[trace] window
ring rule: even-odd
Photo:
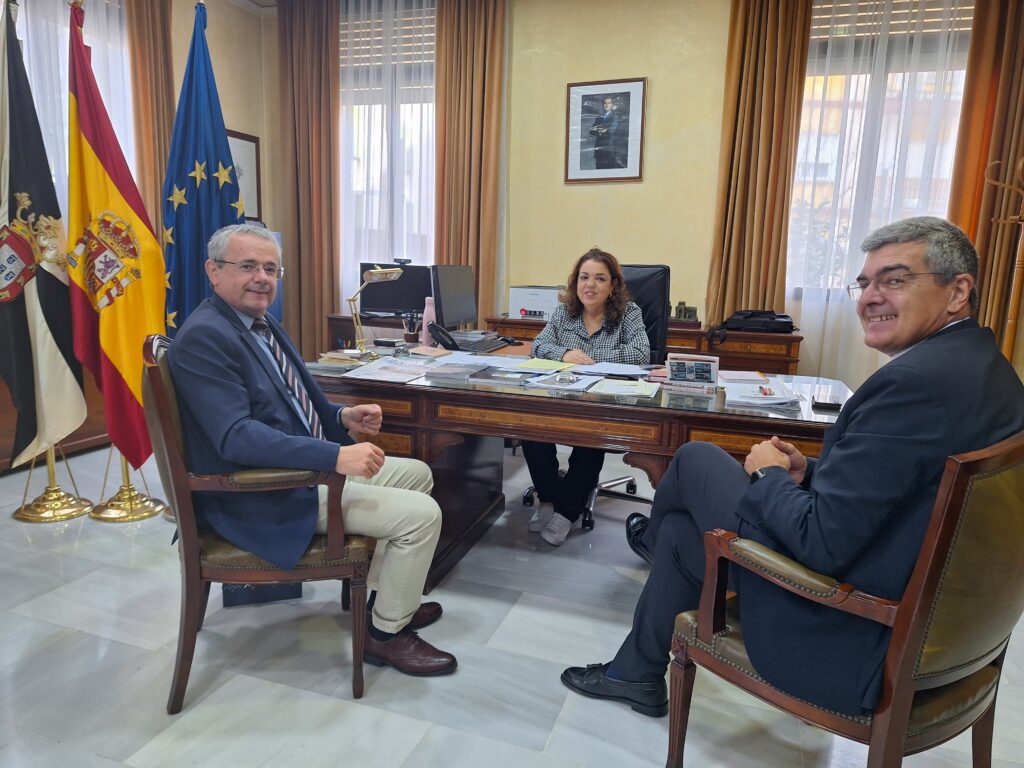
[[[433,263],[434,229],[434,159],[435,155],[434,68],[435,0],[345,0],[342,9],[341,34],[341,126],[340,133],[341,181],[340,218],[342,225],[341,276],[343,297],[352,295],[359,286],[359,262],[389,263],[396,258],[410,259],[413,264]]]
[[[961,103],[974,0],[815,0],[790,217],[787,262],[787,310],[795,316],[804,336],[801,371],[839,378],[855,387],[878,366],[878,357],[864,349],[853,306],[842,289],[859,271],[863,259],[858,245],[872,229],[898,219],[921,215],[946,215]]]

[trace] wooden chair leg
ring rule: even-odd
[[[182,572],[181,610],[176,660],[167,707],[168,714],[176,714],[181,711],[195,649],[197,635],[202,618],[201,608],[205,602],[203,598],[204,590],[208,593],[210,582],[203,582],[197,573],[193,574]]]
[[[665,768],[682,768],[688,718],[696,672],[696,666],[687,656],[675,658],[671,664],[669,715],[669,750]]]
[[[206,609],[207,611],[208,601],[211,589],[211,582],[207,581],[203,583],[203,591],[199,611],[199,617],[197,631],[201,631],[205,617]]]
[[[342,580],[341,602],[343,611],[349,611],[351,607],[351,596],[350,579],[346,578]]]
[[[364,687],[364,679],[363,674],[365,638],[368,618],[366,608],[367,594],[365,576],[351,578],[351,588],[353,627],[352,648],[353,680],[352,685],[353,697],[357,699],[363,697]],[[350,582],[346,580],[346,587]]]
[[[976,721],[972,728],[972,740],[973,768],[991,768],[992,758],[992,747],[994,727],[995,699],[980,719]]]

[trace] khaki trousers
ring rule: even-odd
[[[368,588],[377,590],[372,616],[373,625],[382,631],[396,633],[405,627],[418,607],[426,577],[437,543],[441,526],[441,510],[430,494],[434,483],[430,468],[419,460],[386,456],[382,469],[373,478],[347,477],[342,496],[343,518],[346,533],[363,535],[378,539],[368,576]],[[326,532],[327,499],[326,486],[319,486],[320,505],[317,532]]]

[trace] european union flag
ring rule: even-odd
[[[231,156],[205,34],[207,20],[205,3],[196,4],[194,27],[188,60],[178,104],[163,191],[164,196],[162,241],[168,274],[167,320],[168,332],[171,336],[188,315],[210,292],[204,266],[207,240],[217,229],[243,220],[244,208]]]

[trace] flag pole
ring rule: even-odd
[[[169,508],[163,501],[139,493],[130,480],[128,463],[122,454],[121,461],[122,483],[115,495],[103,503],[97,505],[90,511],[90,517],[95,520],[103,522],[132,522],[147,519],[156,515],[166,513]]]
[[[65,493],[56,482],[55,471],[55,449],[51,447],[46,450],[48,478],[48,484],[43,493],[31,502],[21,506],[11,515],[14,519],[24,522],[34,523],[57,522],[75,518],[90,512],[94,508],[91,501]]]

